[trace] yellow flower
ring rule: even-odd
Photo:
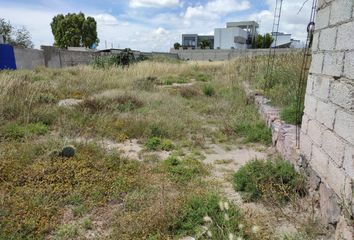
[[[224,202],[224,206],[225,210],[229,210],[229,203],[228,202]]]
[[[221,200],[219,203],[219,208],[222,210],[220,211],[224,211],[224,204]]]
[[[230,233],[229,234],[229,240],[234,240],[234,234]]]
[[[256,234],[257,233],[259,232],[260,228],[259,226],[253,226],[252,229],[252,233]]]
[[[206,216],[203,218],[204,222],[212,222],[212,219],[208,216]]]

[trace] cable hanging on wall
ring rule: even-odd
[[[265,88],[269,88],[272,84],[272,78],[275,58],[277,42],[281,16],[283,0],[276,0],[273,23],[272,32],[273,38],[274,36],[273,42],[274,43],[270,46],[269,51],[267,63],[267,71],[265,77],[266,82],[265,83]]]
[[[309,67],[311,59],[311,52],[313,39],[313,35],[315,28],[315,20],[317,0],[312,0],[312,6],[310,18],[309,23],[307,27],[307,34],[306,43],[303,50],[303,57],[301,71],[298,83],[296,98],[296,146],[299,147],[300,139],[300,134],[301,122],[303,113],[304,97],[304,92],[306,87],[305,85],[308,75]],[[300,12],[302,8],[298,11]]]

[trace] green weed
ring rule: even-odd
[[[251,201],[264,200],[271,197],[271,200],[278,202],[285,202],[290,200],[295,195],[303,196],[306,193],[305,178],[295,171],[294,167],[289,163],[283,160],[279,160],[273,161],[269,160],[265,161],[259,160],[254,160],[242,167],[234,174],[233,181],[234,187],[236,191],[240,191],[245,199]]]

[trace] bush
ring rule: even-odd
[[[243,224],[243,218],[238,209],[233,205],[223,200],[218,194],[212,193],[207,193],[205,194],[195,195],[190,198],[181,209],[177,219],[174,222],[171,227],[174,234],[182,236],[199,234],[201,226],[204,225],[211,233],[213,237],[212,239],[229,239],[229,233],[242,237],[246,237],[243,229],[239,229],[240,224]]]
[[[214,87],[210,84],[207,84],[203,86],[203,93],[207,96],[211,97],[211,96],[215,95],[215,91]]]
[[[145,144],[145,147],[149,150],[158,150],[159,146],[160,148],[161,143],[161,139],[158,137],[153,137],[149,139],[148,140]]]
[[[33,123],[25,125],[21,125],[17,123],[12,123],[5,125],[1,130],[1,136],[7,139],[19,140],[26,137],[29,137],[37,135],[45,135],[49,130],[48,126],[42,123]]]
[[[207,74],[203,73],[197,73],[195,77],[197,81],[206,82],[211,80],[211,76]]]
[[[239,136],[244,138],[244,143],[257,142],[262,143],[268,145],[272,143],[272,135],[271,130],[267,127],[265,123],[259,121],[257,122],[246,122],[236,123],[236,125],[234,128],[234,130]]]
[[[127,48],[118,54],[113,54],[102,56],[97,57],[93,60],[92,65],[95,67],[101,68],[105,68],[115,66],[121,66],[125,67],[137,62],[141,61],[146,60],[146,56],[140,55],[137,57],[135,57],[133,52],[131,49]]]
[[[306,194],[305,178],[295,171],[294,167],[289,163],[283,160],[279,160],[273,161],[269,160],[265,161],[259,160],[253,160],[242,167],[234,174],[233,181],[235,190],[242,192],[244,199],[249,201],[268,200],[284,203],[290,200],[294,195],[302,196]]]
[[[169,151],[173,149],[174,147],[173,143],[170,140],[164,139],[162,141],[160,137],[153,137],[149,139],[148,140],[145,144],[145,146],[147,150],[151,150],[155,151],[158,150],[162,150]]]
[[[91,113],[96,113],[102,111],[112,111],[127,112],[139,108],[143,106],[143,102],[139,99],[134,96],[126,95],[120,95],[122,96],[117,96],[113,98],[90,98],[85,100],[78,105],[80,108],[88,110]]]
[[[186,183],[190,181],[196,177],[201,175],[206,172],[205,168],[201,162],[195,159],[191,158],[186,158],[182,160],[180,160],[175,156],[171,156],[165,160],[163,164],[163,166],[171,179],[176,182],[179,183]]]
[[[286,122],[290,124],[299,125],[301,125],[303,112],[304,108],[303,105],[301,110],[300,108],[300,115],[298,120],[297,117],[297,106],[294,104],[291,105],[283,108],[280,114],[281,115],[281,119]]]

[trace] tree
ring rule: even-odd
[[[175,43],[174,44],[174,48],[175,50],[179,50],[181,46],[181,44],[177,42]]]
[[[18,46],[28,48],[33,48],[33,42],[32,42],[30,33],[23,25],[22,27],[17,29],[13,27],[11,23],[2,18],[0,18],[0,34],[4,36],[6,42],[14,46]]]
[[[270,48],[271,44],[272,44],[273,40],[272,36],[268,33],[264,35],[262,35],[260,34],[256,36],[255,40],[252,47],[255,48]]]
[[[210,47],[210,41],[209,41],[205,39],[204,39],[200,41],[199,45],[201,49],[205,49],[209,47]]]
[[[54,17],[51,23],[51,27],[55,42],[54,45],[62,48],[73,47],[86,47],[90,48],[94,44],[98,45],[99,41],[97,34],[97,23],[93,17],[89,17],[85,18],[85,15],[81,12],[77,14],[75,13],[69,13],[66,15],[60,14]]]

